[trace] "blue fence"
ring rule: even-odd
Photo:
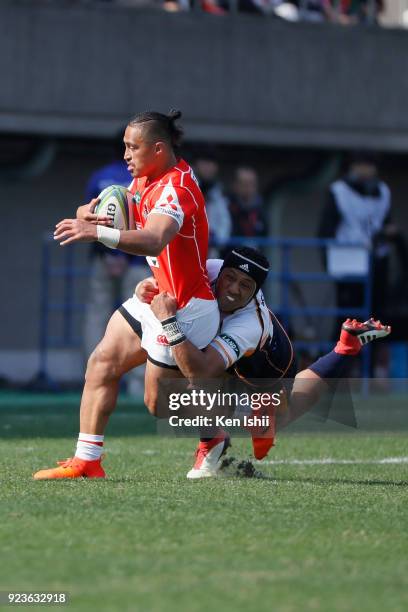
[[[277,238],[250,239],[250,244],[278,254],[270,259],[279,264],[273,266],[268,278],[269,289],[274,288],[278,297],[271,306],[287,329],[292,319],[301,316],[306,318],[311,316],[332,318],[352,316],[365,320],[371,316],[371,297],[372,283],[370,258],[368,274],[345,276],[335,279],[328,273],[302,272],[294,271],[293,254],[296,249],[304,249],[308,254],[329,246],[334,246],[333,241],[317,239]],[[78,247],[72,246],[61,249],[54,241],[51,235],[47,234],[43,238],[42,256],[41,308],[39,345],[40,349],[40,375],[48,379],[48,351],[52,348],[75,348],[81,346],[81,339],[74,321],[76,314],[85,310],[85,304],[78,294],[78,281],[89,276],[89,267],[77,264],[76,257]],[[361,308],[346,309],[323,307],[319,304],[298,306],[292,305],[291,294],[294,284],[331,283],[335,280],[364,284],[364,302]],[[325,353],[332,348],[333,343],[321,340],[306,341],[295,341],[295,349]],[[362,377],[369,377],[371,361],[371,345],[362,352]],[[58,334],[52,335],[50,327],[50,318],[53,313],[59,313],[61,321],[58,327]],[[229,246],[248,244],[248,238],[237,237],[229,242]],[[62,284],[59,297],[55,300],[53,288],[57,278]],[[59,262],[55,262],[57,249],[59,249]]]

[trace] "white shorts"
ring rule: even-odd
[[[140,323],[142,330],[142,337],[141,346],[147,351],[149,360],[159,366],[177,368],[176,362],[172,354],[172,349],[167,343],[161,324],[152,311],[149,304],[143,303],[135,295],[123,304],[121,308],[126,310],[131,317]],[[218,333],[220,318],[217,301],[192,298],[185,307],[177,311],[176,318],[188,340],[200,349],[205,348]]]

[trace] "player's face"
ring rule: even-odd
[[[215,291],[220,311],[225,312],[231,312],[246,305],[253,296],[256,288],[256,282],[245,273],[233,268],[224,268],[218,278]]]
[[[147,131],[141,127],[128,125],[125,131],[124,138],[125,151],[124,156],[129,171],[134,178],[145,176],[149,178],[154,178],[158,171],[157,169],[162,151],[160,145],[163,143],[154,143],[147,138]]]

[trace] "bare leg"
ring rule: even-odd
[[[297,374],[295,378],[293,388],[289,399],[287,411],[277,414],[277,429],[279,430],[285,427],[302,416],[312,408],[313,408],[322,396],[328,389],[328,385],[322,378],[310,369],[305,369]]]
[[[64,462],[59,462],[59,466],[55,468],[40,470],[33,475],[35,480],[43,480],[87,477],[92,478],[105,478],[105,472],[101,465],[101,456],[104,430],[111,414],[115,408],[121,376],[131,369],[145,362],[146,354],[140,345],[140,339],[120,313],[116,311],[112,316],[106,329],[105,335],[89,358],[81,404],[80,421],[80,436],[74,457]]]
[[[107,326],[104,337],[90,356],[85,377],[85,383],[81,402],[80,415],[80,431],[83,433],[103,435],[106,426],[110,416],[115,409],[121,377],[130,370],[146,362],[146,352],[141,347],[140,339],[121,314],[117,310],[112,316]]]
[[[149,412],[156,417],[159,397],[159,386],[160,380],[166,379],[184,378],[180,371],[157,366],[149,361],[147,360],[145,378],[145,393],[144,400]]]

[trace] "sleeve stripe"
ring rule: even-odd
[[[174,215],[168,212],[164,209],[162,210],[158,210],[158,209],[153,207],[149,212],[148,215],[149,216],[153,214],[158,214],[162,215],[167,216],[176,221],[179,227],[180,230],[183,224],[183,221],[181,221]],[[183,216],[184,218],[184,213]]]
[[[233,361],[231,357],[227,351],[221,343],[216,339],[215,339],[209,344],[215,347],[222,356],[226,362],[226,366],[229,367],[232,365]]]

